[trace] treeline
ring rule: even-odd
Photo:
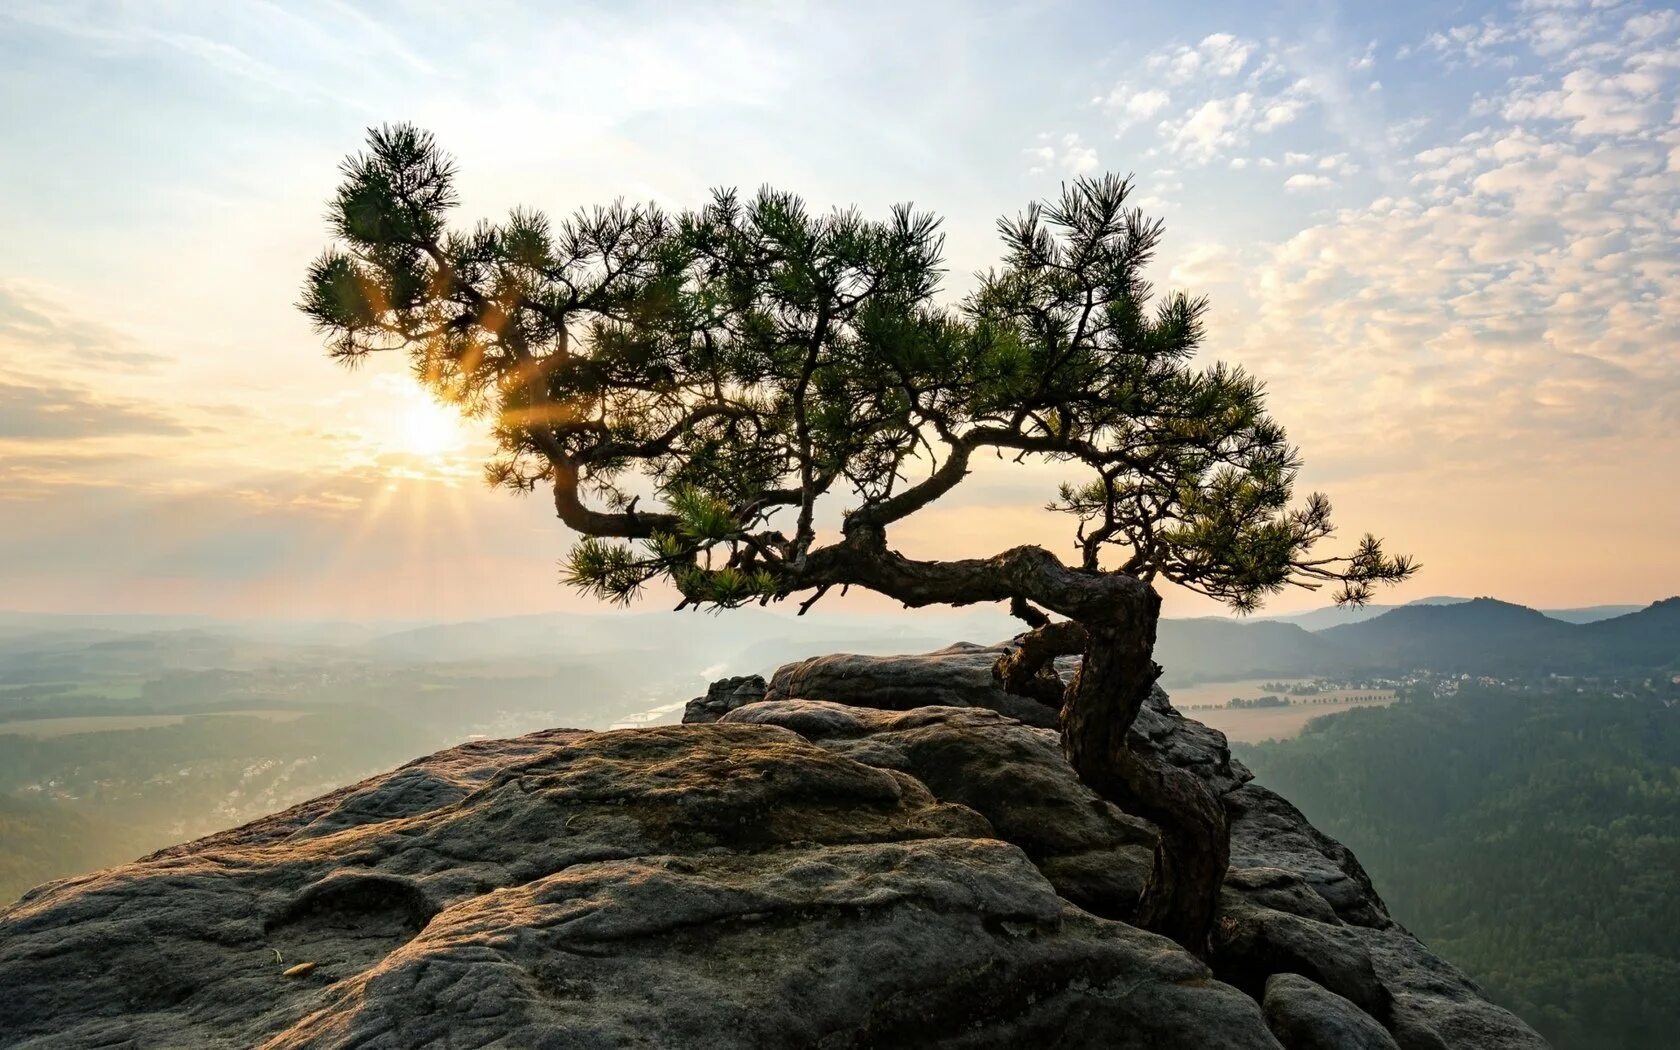
[[[1582,693],[1520,694],[1497,687],[1470,686],[1453,698],[1408,699],[1389,707],[1358,709],[1312,722],[1298,738],[1238,748],[1263,782],[1291,799],[1318,825],[1357,852],[1396,916],[1428,944],[1477,978],[1493,998],[1520,1014],[1562,1050],[1671,1048],[1680,1020],[1680,840],[1680,707],[1654,696],[1617,699],[1606,688]]]
[[[1255,698],[1232,698],[1229,702],[1228,706],[1235,709],[1247,709],[1270,708],[1289,706],[1291,702],[1288,698],[1272,695],[1266,695]]]

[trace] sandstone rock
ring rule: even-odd
[[[1480,988],[1464,974],[1440,958],[1395,923],[1384,929],[1349,927],[1349,932],[1361,941],[1373,963],[1378,978],[1391,993],[1391,1031],[1402,1050],[1440,1050],[1473,1047],[1482,1050],[1543,1050],[1548,1044],[1511,1012],[1489,1002]]]
[[[729,677],[712,683],[705,695],[689,701],[686,706],[682,721],[689,724],[714,722],[730,711],[745,704],[764,699],[766,684],[762,676],[755,675]]]
[[[1010,643],[987,646],[959,643],[933,653],[910,656],[870,656],[839,654],[816,657],[785,665],[776,671],[762,697],[766,700],[816,700],[877,709],[904,710],[925,707],[969,707],[990,709],[1032,726],[1054,730],[1059,727],[1059,712],[1053,707],[1005,692],[993,674],[994,665]],[[1231,756],[1224,734],[1184,717],[1172,707],[1166,693],[1156,687],[1132,726],[1135,743],[1204,778],[1219,794],[1229,791],[1252,779],[1252,774]],[[1065,680],[1077,666],[1077,660],[1062,659],[1056,665]],[[715,683],[712,690],[732,688],[734,678]],[[684,721],[711,720],[685,715]]]
[[[1053,732],[1023,725],[989,710],[927,707],[904,712],[871,710],[818,701],[778,701],[740,707],[722,721],[782,725],[833,751],[869,765],[908,772],[941,800],[965,805],[986,817],[999,837],[1018,845],[1035,861],[1063,897],[1098,915],[1129,919],[1151,869],[1156,833],[1147,822],[1126,815],[1085,786],[1061,756],[1058,737]]]
[[[1281,973],[1300,974],[1354,1003],[1358,1008],[1381,1020],[1389,1017],[1391,994],[1378,978],[1370,955],[1363,943],[1344,926],[1325,923],[1245,902],[1228,890],[1223,893],[1220,911],[1214,927],[1211,961],[1219,977],[1261,998],[1268,978]]]
[[[167,850],[133,864],[43,886],[0,914],[0,1046],[643,1046],[1262,1047],[1366,1044],[1384,1024],[1401,1050],[1544,1047],[1538,1037],[1393,922],[1356,859],[1231,760],[1222,735],[1179,716],[1162,693],[1151,698],[1134,739],[1214,785],[1232,816],[1233,851],[1211,970],[1169,942],[1124,923],[1149,872],[1155,829],[1091,794],[1062,759],[1054,731],[1004,714],[989,670],[998,650],[962,645],[923,657],[835,657],[783,667],[767,688],[755,677],[726,680],[689,706],[690,724],[596,734],[563,730],[459,746],[241,828]]]
[[[1288,870],[1300,876],[1345,923],[1384,929],[1393,922],[1369,878],[1350,851],[1315,829],[1291,803],[1260,785],[1247,784],[1225,795],[1225,802],[1231,823],[1231,868],[1267,868]]]
[[[1031,725],[1055,729],[1059,713],[1052,707],[1004,692],[991,671],[1005,647],[959,643],[930,654],[907,656],[868,656],[849,654],[822,655],[782,666],[773,676],[763,698],[769,700],[801,699],[827,701],[874,708],[900,710],[926,706],[979,707],[997,711]]]
[[[1202,777],[1216,793],[1224,795],[1253,779],[1253,774],[1238,760],[1231,755],[1225,735],[1219,731],[1184,717],[1172,707],[1167,694],[1156,686],[1132,725],[1131,736],[1134,745],[1154,750],[1169,762]]]
[[[1286,973],[1272,976],[1265,984],[1263,1007],[1266,1021],[1286,1050],[1399,1050],[1393,1038],[1384,1028],[1349,1001],[1298,975]]]
[[[0,915],[0,1046],[87,1046],[686,1046],[1023,1045],[1275,1047],[1255,1004],[1163,939],[1086,913],[1059,897],[1028,857],[972,808],[940,800],[913,775],[853,760],[777,725],[737,722],[592,734],[559,733],[460,747],[268,819],[125,866],[43,887]],[[992,717],[990,727],[969,723],[901,730],[908,752],[939,747],[938,733],[974,733],[978,745],[1053,755],[1028,729]],[[1124,819],[1105,813],[1064,834],[1073,843],[1127,832]]]
[[[1293,805],[1260,785],[1250,783],[1224,797],[1232,822],[1232,867],[1223,900],[1239,902],[1230,908],[1240,922],[1244,909],[1256,906],[1278,913],[1292,912],[1303,921],[1315,921],[1323,930],[1336,929],[1340,941],[1357,943],[1388,999],[1387,1027],[1401,1050],[1444,1050],[1469,1047],[1479,1050],[1538,1050],[1548,1044],[1511,1012],[1492,1004],[1468,977],[1432,953],[1393,920],[1356,858],[1343,846],[1313,828]],[[1301,894],[1301,885],[1311,889],[1344,925],[1338,927]],[[1279,877],[1279,872],[1292,873],[1300,882]],[[1325,986],[1341,991],[1333,981]]]
[[[1271,867],[1231,868],[1225,882],[1225,889],[1250,902],[1272,910],[1281,911],[1331,925],[1342,925],[1341,920],[1326,900],[1297,872]]]
[[[1182,716],[1158,687],[1144,706],[1133,729],[1134,746],[1152,748],[1173,763],[1202,777],[1224,800],[1231,820],[1232,866],[1225,893],[1227,930],[1247,930],[1236,942],[1228,938],[1223,973],[1259,997],[1269,976],[1292,970],[1322,974],[1331,985],[1384,1016],[1404,1050],[1443,1046],[1540,1047],[1544,1041],[1507,1011],[1488,1002],[1475,985],[1396,925],[1357,859],[1345,847],[1319,832],[1291,803],[1252,781],[1252,773],[1231,756],[1222,733]],[[774,676],[766,698],[806,696],[821,691],[850,705],[899,708],[947,703],[1002,711],[990,667],[1004,647],[955,646],[923,657],[829,657],[785,666]],[[1061,852],[1023,844],[1061,895],[1093,912],[1125,918],[1125,912],[1111,903],[1140,890],[1150,871],[1144,842]],[[889,732],[873,733],[869,714],[847,715],[821,705],[773,716],[744,707],[737,716],[777,722],[826,742],[848,738],[848,754],[874,766],[914,770],[916,764]],[[1234,942],[1249,946],[1246,960],[1238,963],[1230,951]],[[1065,680],[1077,668],[1077,659],[1056,664]],[[1035,717],[1034,726],[1053,726]]]

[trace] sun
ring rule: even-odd
[[[422,391],[412,389],[404,399],[392,439],[393,449],[423,459],[437,459],[460,450],[468,443],[469,437],[464,421],[456,410],[439,403]]]

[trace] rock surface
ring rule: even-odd
[[[1356,860],[1232,762],[1220,734],[1182,718],[1158,695],[1139,724],[1139,738],[1224,793],[1233,819],[1233,860],[1212,969],[1160,938],[1124,923],[1150,868],[1154,828],[1089,793],[1062,759],[1054,732],[1005,715],[976,670],[998,651],[968,645],[917,658],[827,658],[783,667],[766,688],[735,678],[689,707],[698,724],[594,733],[559,730],[456,747],[266,819],[120,867],[40,887],[0,914],[0,1046],[741,1047],[847,1046],[1269,1048],[1282,1046],[1543,1047],[1540,1039],[1391,921]],[[1377,1041],[1336,1043],[1337,1032]]]
[[[1385,1029],[1351,1002],[1296,974],[1280,973],[1267,979],[1263,1001],[1264,1015],[1269,1026],[1287,1050],[1398,1050],[1397,1044]]]
[[[760,674],[730,677],[713,682],[705,695],[689,701],[686,705],[682,721],[686,724],[698,724],[718,721],[723,715],[745,704],[763,700],[766,689],[766,682]]]
[[[873,656],[838,654],[814,657],[785,665],[775,672],[763,697],[767,700],[803,699],[896,710],[930,706],[975,707],[993,710],[1031,725],[1054,729],[1058,724],[1058,712],[1049,706],[1005,692],[991,671],[1005,647],[958,643],[930,654],[898,656]]]

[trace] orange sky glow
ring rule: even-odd
[[[0,102],[18,116],[1,134],[0,226],[0,609],[48,612],[183,612],[246,617],[463,618],[593,606],[559,586],[556,564],[572,541],[540,495],[519,499],[483,485],[484,427],[431,402],[395,361],[349,373],[331,364],[294,302],[305,266],[327,241],[322,206],[367,124],[408,119],[433,130],[461,164],[462,226],[524,204],[558,213],[623,196],[685,207],[716,185],[774,184],[874,214],[905,198],[945,216],[949,298],[998,257],[993,220],[1091,170],[1135,171],[1144,207],[1168,223],[1157,284],[1209,293],[1214,306],[1205,356],[1257,371],[1307,463],[1302,486],[1330,494],[1347,543],[1369,529],[1423,562],[1418,579],[1377,599],[1490,595],[1543,608],[1656,600],[1680,590],[1680,17],[1633,3],[1550,22],[1525,7],[1489,7],[1484,37],[1341,11],[1320,25],[1283,25],[1256,11],[1211,10],[1197,27],[1148,22],[1135,34],[1065,32],[1009,92],[987,75],[1031,28],[1018,12],[963,17],[970,34],[933,54],[878,47],[877,39],[938,39],[939,12],[882,4],[868,24],[812,12],[813,26],[745,7],[644,18],[602,7],[537,17],[482,39],[441,11],[401,30],[328,4],[280,5],[236,26],[196,12],[127,9],[94,27],[40,3],[0,11]],[[894,533],[910,555],[983,555],[1022,541],[1068,551],[1070,524],[1042,510],[1057,477],[1050,469],[988,463],[948,498]],[[505,51],[514,39],[579,57],[566,74]],[[1168,616],[1220,613],[1211,601],[1169,591]],[[818,607],[874,613],[892,604],[857,595]],[[1270,611],[1315,608],[1323,596],[1291,590]]]

